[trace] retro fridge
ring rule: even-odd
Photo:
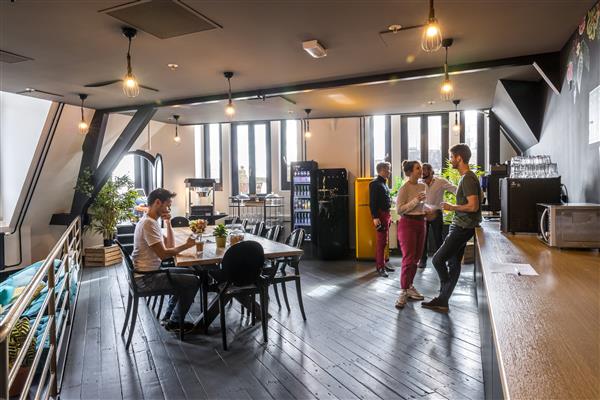
[[[292,229],[301,228],[306,231],[305,242],[312,242],[314,234],[314,229],[318,206],[317,197],[317,174],[318,164],[314,161],[300,161],[291,163],[291,203],[290,207],[292,219],[291,223]]]
[[[356,251],[356,259],[361,260],[374,260],[375,256],[376,238],[376,232],[373,224],[369,206],[369,184],[374,178],[368,177],[363,178],[357,178],[355,181],[355,207]],[[386,248],[386,258],[389,258],[389,244]]]
[[[316,243],[316,252],[318,257],[325,260],[341,259],[347,257],[349,242],[349,207],[348,174],[346,169],[340,168],[333,169],[319,169],[317,172],[317,190],[318,208],[316,222],[314,229],[313,241]]]

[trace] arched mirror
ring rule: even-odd
[[[146,195],[156,188],[163,186],[164,180],[164,168],[163,159],[160,154],[154,156],[142,150],[134,150],[125,154],[113,172],[112,176],[120,176],[127,175],[134,183],[135,188]]]
[[[154,167],[154,176],[155,188],[162,188],[164,184],[164,176],[163,159],[161,154],[157,154],[155,158]]]

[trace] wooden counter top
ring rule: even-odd
[[[478,260],[487,293],[490,318],[502,387],[505,399],[600,399],[600,253],[596,250],[560,250],[551,248],[540,242],[535,235],[505,235],[500,232],[499,223],[486,222],[476,230]],[[523,276],[491,272],[496,263],[530,263],[540,276]]]

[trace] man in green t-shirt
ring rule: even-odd
[[[438,296],[430,301],[422,303],[422,307],[445,312],[449,311],[448,301],[458,281],[461,270],[461,262],[467,242],[474,236],[474,228],[478,226],[481,220],[481,211],[480,207],[481,193],[478,177],[469,169],[469,162],[471,155],[470,148],[465,144],[457,144],[450,149],[450,161],[454,169],[458,170],[461,175],[456,194],[456,205],[443,202],[441,206],[443,210],[454,211],[455,213],[449,232],[442,245],[434,255],[432,261],[440,280],[440,291]]]

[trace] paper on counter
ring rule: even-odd
[[[524,276],[537,276],[539,275],[531,265],[532,264],[516,263],[494,263],[491,269],[491,273],[497,273],[510,274]]]

